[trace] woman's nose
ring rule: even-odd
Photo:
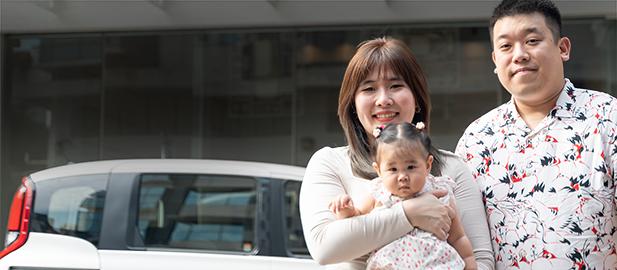
[[[385,106],[389,106],[393,104],[393,100],[389,92],[384,89],[379,89],[377,93],[376,105],[381,107]]]

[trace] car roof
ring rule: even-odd
[[[207,174],[241,175],[246,176],[265,177],[296,180],[301,180],[304,174],[304,167],[263,162],[220,160],[198,159],[126,159],[122,160],[111,160],[87,162],[71,164],[47,169],[30,174],[32,181],[36,182],[63,177],[82,175],[114,173],[184,173]]]

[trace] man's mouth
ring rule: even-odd
[[[519,68],[513,71],[512,76],[514,76],[518,74],[523,74],[535,71],[538,69],[525,67],[523,68]]]

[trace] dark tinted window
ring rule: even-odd
[[[36,232],[42,232],[75,236],[88,241],[96,245],[98,244],[102,220],[104,201],[105,203],[105,188],[107,181],[107,175],[84,175],[37,182],[35,189],[34,212],[32,216],[31,231]]]
[[[146,247],[201,249],[219,251],[251,252],[255,250],[256,189],[256,180],[248,177],[209,175],[164,174],[148,174],[141,177],[140,186],[138,229]]]
[[[310,256],[310,255],[306,246],[303,233],[299,210],[299,201],[298,201],[301,183],[297,181],[287,181],[285,185],[285,206],[284,213],[287,232],[286,234],[288,251],[293,255]]]

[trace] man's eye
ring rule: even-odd
[[[503,44],[499,46],[500,49],[505,50],[510,48],[512,46],[508,44]]]
[[[531,39],[526,43],[534,45],[535,44],[539,43],[541,41],[538,39]]]

